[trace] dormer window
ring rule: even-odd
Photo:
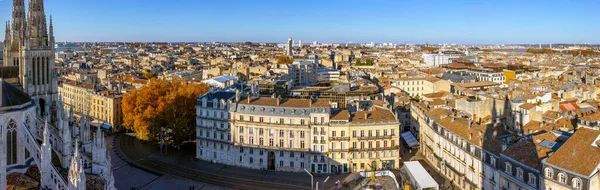
[[[505,167],[505,172],[510,173],[508,174],[512,175],[512,165],[508,162],[506,162]]]
[[[523,180],[523,170],[519,167],[517,167],[516,172],[516,174],[517,178]]]
[[[567,179],[565,178],[567,177],[566,174],[561,172],[562,173],[558,173],[558,181],[563,184],[566,184]]]
[[[574,189],[581,189],[581,185],[582,183],[581,179],[577,178],[573,178],[572,181],[572,185]]]
[[[528,183],[531,185],[536,186],[536,177],[532,172],[531,174],[530,172],[529,177]]]
[[[552,168],[545,168],[545,174],[546,178],[548,178],[552,179],[553,177],[553,172]]]

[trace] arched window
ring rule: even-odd
[[[567,179],[565,178],[567,177],[566,174],[561,172],[562,173],[558,173],[558,181],[563,184],[566,184]]]
[[[553,172],[552,168],[545,168],[545,174],[546,178],[548,178],[552,179],[553,177]]]
[[[8,125],[7,128],[7,165],[10,165],[18,163],[17,162],[17,126],[15,121],[14,120],[10,120]]]
[[[572,181],[572,185],[574,189],[581,189],[581,183],[582,183],[580,179],[578,178],[573,178]]]

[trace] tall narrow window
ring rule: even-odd
[[[11,120],[8,125],[7,130],[7,165],[10,165],[18,163],[17,162],[17,126],[15,121]]]

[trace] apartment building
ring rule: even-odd
[[[428,76],[426,77],[415,77],[403,78],[395,80],[390,81],[390,85],[393,87],[389,91],[389,93],[395,93],[402,92],[414,97],[415,96],[423,96],[423,94],[427,94],[442,91],[450,92],[450,83],[449,81],[437,78],[437,77]],[[388,94],[388,92],[385,93]]]
[[[554,153],[546,159],[542,161],[542,166],[544,189],[550,190],[591,190],[600,189],[600,131],[586,128],[580,128]]]
[[[312,85],[318,83],[318,79],[317,75],[318,71],[318,62],[308,61],[302,61],[300,62],[295,62],[292,64],[287,65],[288,71],[287,75],[286,75],[288,80],[292,80],[293,82],[293,86],[305,86]]]
[[[63,99],[63,105],[67,111],[71,105],[73,108],[73,112],[81,114],[89,114],[94,120],[111,126],[113,131],[119,130],[123,121],[122,109],[121,108],[123,95],[117,91],[101,88],[97,88],[93,83],[82,83],[74,81],[66,81],[58,85],[60,95]]]
[[[498,71],[490,68],[469,68],[467,72],[468,73],[476,77],[478,81],[489,81],[497,83],[505,83],[506,81],[506,77],[502,71]]]
[[[436,51],[429,53],[423,53],[422,57],[424,61],[427,66],[440,66],[452,63],[452,59],[464,57],[466,56],[463,52],[447,50],[448,51]]]
[[[361,105],[363,109],[353,111],[331,107],[333,103],[325,99],[288,99],[277,97],[257,97],[234,90],[221,90],[209,92],[199,97],[197,105],[197,150],[196,158],[213,162],[249,168],[285,171],[301,172],[305,169],[315,173],[339,173],[388,168],[396,168],[398,163],[397,131],[399,123],[391,111],[379,106],[375,106],[373,101],[363,101]]]
[[[506,147],[507,136],[497,124],[480,125],[469,118],[457,117],[450,114],[430,114],[429,108],[424,104],[420,103],[411,105],[411,110],[413,117],[420,128],[419,139],[421,146],[421,152],[424,156],[426,161],[438,172],[451,181],[453,185],[462,189],[492,189],[497,190],[502,189],[500,182],[500,178],[497,168],[497,163],[500,158],[500,154]],[[439,113],[433,111],[430,113]]]

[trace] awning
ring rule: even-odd
[[[419,145],[419,143],[412,133],[410,132],[404,132],[406,133],[402,133],[401,135],[403,139],[407,144],[409,147],[413,147]]]
[[[103,129],[110,130],[112,126],[108,124],[103,124],[102,127]]]

